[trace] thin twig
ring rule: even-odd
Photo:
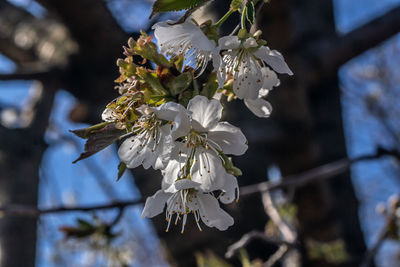
[[[281,259],[289,252],[289,247],[286,245],[281,245],[278,250],[263,264],[263,267],[271,267],[274,265]]]
[[[30,71],[19,71],[14,73],[10,73],[0,74],[0,81],[19,80],[37,80],[41,81],[46,79],[50,79],[55,80],[56,78],[54,77],[60,77],[61,73],[61,69],[47,69],[43,71],[28,72]]]
[[[282,235],[283,241],[293,245],[297,240],[297,234],[295,230],[283,219],[279,213],[277,208],[274,203],[272,198],[270,192],[264,192],[262,195],[262,200],[264,207],[265,211],[273,222],[278,228]],[[290,251],[290,247],[284,244],[269,258],[267,262],[263,263],[265,267],[271,267],[280,260],[286,255],[286,253]]]
[[[277,226],[283,237],[283,240],[287,242],[292,244],[292,243],[296,242],[297,236],[297,235],[294,229],[286,222],[282,219],[278,211],[273,202],[270,192],[264,192],[262,195],[262,199],[265,211],[273,222]]]
[[[37,217],[43,215],[59,213],[68,212],[78,211],[87,212],[85,211],[101,210],[117,208],[121,209],[130,206],[141,204],[144,202],[142,198],[137,200],[123,201],[118,201],[105,204],[97,205],[93,205],[71,206],[72,207],[65,206],[61,206],[52,208],[44,209],[39,209],[35,207],[25,206],[27,205],[12,204],[2,207],[0,207],[0,211],[9,214],[7,215],[28,216]]]
[[[384,156],[391,156],[395,158],[400,160],[400,155],[399,151],[395,150],[389,150],[382,148],[378,148],[375,154],[365,155],[360,156],[353,159],[343,159],[317,167],[308,171],[299,174],[291,175],[281,178],[283,179],[279,182],[272,183],[268,181],[256,184],[243,187],[240,188],[240,195],[243,196],[252,194],[260,192],[264,192],[289,187],[300,187],[310,183],[316,180],[320,180],[327,179],[331,178],[343,173],[349,169],[351,165],[357,163],[361,161],[370,160],[374,160],[380,158]]]
[[[379,233],[375,242],[368,250],[365,254],[364,260],[360,266],[363,267],[369,267],[371,264],[375,256],[379,250],[386,238],[388,237],[389,233],[389,229],[393,221],[394,217],[395,216],[389,216],[384,226]]]
[[[294,244],[286,242],[286,241],[277,240],[269,238],[265,233],[258,231],[252,231],[245,234],[241,237],[241,239],[229,246],[225,255],[226,258],[231,258],[241,249],[245,247],[252,241],[255,239],[259,239],[267,243],[274,244],[278,246],[284,245],[289,246],[295,246]]]
[[[115,226],[122,218],[125,210],[126,206],[124,207],[120,207],[118,211],[118,213],[116,217],[114,219],[109,225],[111,227]]]
[[[300,174],[288,176],[283,178],[283,181],[277,183],[265,182],[240,188],[240,195],[243,196],[251,194],[270,191],[287,187],[298,187],[320,179],[324,179],[331,178],[347,170],[352,164],[365,160],[370,160],[377,159],[384,156],[391,156],[400,159],[400,153],[396,150],[387,150],[380,147],[374,155],[364,155],[351,160],[349,159],[343,159],[332,163],[326,164],[306,172]],[[54,208],[41,210],[36,208],[22,205],[9,205],[0,207],[0,212],[5,212],[9,214],[37,216],[50,213],[74,211],[87,211],[99,209],[107,209],[139,204],[143,202],[143,200],[136,200],[138,201],[116,202],[112,202],[109,204],[94,206],[84,206],[68,208],[64,207]]]

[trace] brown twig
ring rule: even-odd
[[[118,208],[122,209],[126,207],[141,204],[145,201],[142,198],[137,200],[123,201],[118,201],[105,204],[96,205],[92,205],[72,206],[71,207],[65,206],[61,206],[52,208],[44,209],[39,209],[35,207],[30,207],[25,205],[11,204],[0,208],[0,212],[6,213],[10,215],[23,216],[28,216],[37,217],[42,215],[53,214],[58,213],[79,211],[84,212],[96,210],[101,210]]]
[[[258,231],[252,231],[245,234],[241,237],[241,239],[229,246],[225,255],[226,258],[231,258],[241,249],[245,247],[252,241],[256,239],[259,239],[267,243],[275,244],[275,245],[279,246],[284,245],[291,246],[295,246],[295,244],[284,241],[272,239],[268,237],[265,233]]]
[[[389,231],[390,227],[395,219],[395,215],[390,215],[387,219],[385,224],[379,233],[375,242],[368,250],[365,254],[364,259],[361,265],[359,266],[363,267],[367,267],[371,266],[371,264],[375,256],[379,250],[385,240],[389,235]]]
[[[308,171],[299,174],[291,175],[285,177],[279,182],[272,183],[268,181],[256,184],[243,187],[240,188],[240,195],[243,196],[253,194],[259,192],[263,192],[290,187],[300,187],[310,183],[316,180],[320,180],[327,179],[334,177],[344,172],[350,168],[352,164],[367,160],[373,160],[378,159],[385,156],[391,156],[395,158],[400,160],[400,152],[396,150],[389,150],[382,148],[378,148],[374,154],[360,156],[353,159],[343,159],[317,167]]]

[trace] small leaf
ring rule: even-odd
[[[161,84],[156,74],[148,71],[148,70],[142,67],[138,67],[140,68],[137,68],[137,75],[142,79],[148,84],[149,84],[154,94],[159,95],[166,95],[169,93],[168,92]]]
[[[249,23],[254,24],[255,22],[255,7],[253,2],[252,1],[248,1],[246,5],[247,9],[246,10],[246,17],[249,22]]]
[[[116,124],[108,124],[107,126],[99,130],[93,131],[91,132],[89,137],[85,145],[85,151],[72,163],[75,163],[81,160],[91,156],[107,147],[117,140],[121,136],[127,131],[116,128]]]
[[[74,130],[70,130],[70,132],[74,133],[74,134],[83,139],[87,139],[91,136],[93,132],[97,131],[105,127],[110,123],[108,122],[105,122],[101,123],[91,126],[87,128],[80,129]]]
[[[189,87],[193,80],[193,73],[191,72],[185,72],[181,74],[173,79],[169,84],[170,91],[173,96],[175,96],[177,95]]]
[[[117,181],[119,181],[123,175],[127,168],[126,164],[124,162],[120,162],[118,166],[118,176]]]
[[[162,12],[175,11],[184,10],[189,9],[202,4],[209,1],[210,0],[156,0],[154,4],[153,5],[152,14],[151,12],[150,18],[156,13]]]
[[[77,221],[78,225],[80,229],[91,229],[95,227],[92,224],[85,220],[80,218],[78,218]]]
[[[174,64],[176,69],[180,72],[182,71],[183,66],[185,58],[184,58],[183,54],[180,54],[179,56],[171,58],[172,62],[173,60],[173,64]]]
[[[207,98],[211,99],[215,94],[218,88],[217,76],[216,72],[212,72],[214,73],[211,73],[208,80],[204,85],[202,90],[201,91],[200,95],[206,96]]]

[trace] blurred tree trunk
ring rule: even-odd
[[[20,129],[10,129],[0,126],[0,134],[1,138],[0,147],[0,205],[4,206],[16,204],[31,206],[37,206],[38,194],[39,174],[42,157],[47,147],[43,139],[51,109],[53,101],[53,96],[55,89],[53,84],[46,84],[45,90],[38,88],[41,93],[41,97],[30,112],[34,112],[35,116],[29,127]],[[5,215],[0,218],[0,267],[6,267],[35,266],[37,219],[33,217],[23,217],[16,215]]]

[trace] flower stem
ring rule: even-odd
[[[229,11],[213,26],[217,28],[219,27],[228,19],[230,15],[234,13],[235,11],[231,9],[229,9]]]
[[[241,20],[241,29],[246,29],[246,20],[247,6],[244,6],[243,11],[242,9]]]

